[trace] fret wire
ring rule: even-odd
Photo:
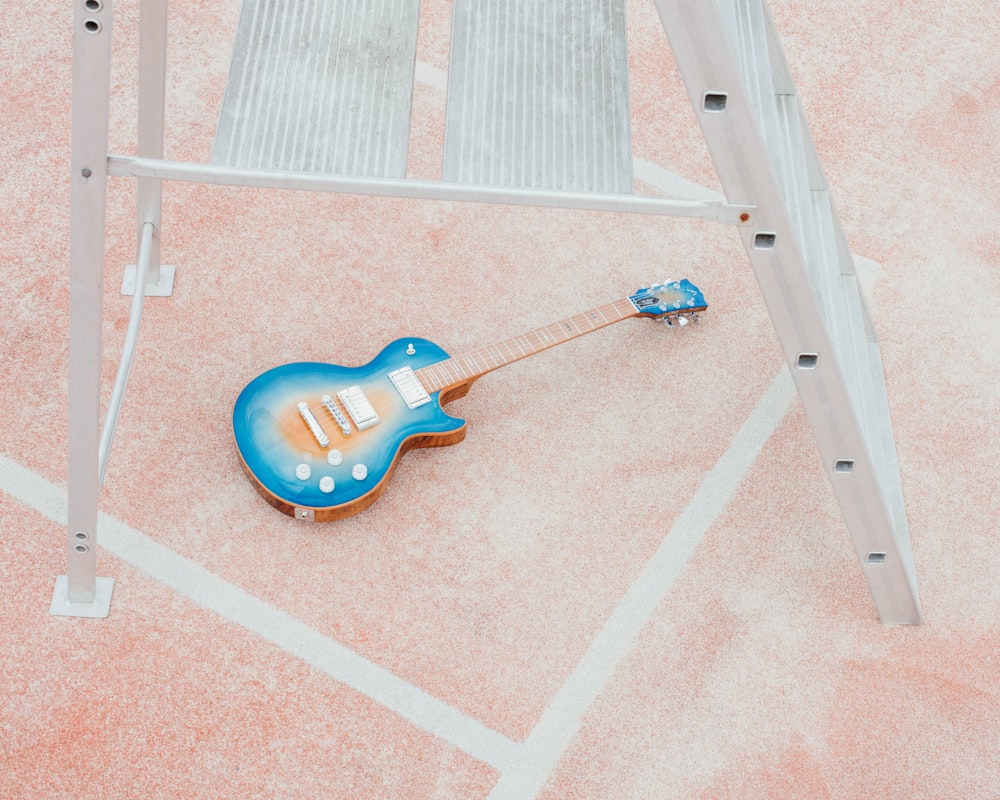
[[[434,373],[436,377],[436,384],[439,389],[444,387],[447,383],[445,373],[444,362],[442,361],[434,365]]]
[[[440,363],[440,368],[442,379],[442,386],[446,386],[453,381],[451,362],[451,358]]]
[[[437,380],[434,375],[433,369],[433,365],[429,365],[415,372],[418,378],[428,392],[428,393],[432,393],[437,390]]]

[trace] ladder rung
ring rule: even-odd
[[[244,0],[212,160],[213,164],[250,168],[380,177],[402,177],[405,173],[420,0],[386,0],[377,4],[358,0]]]
[[[493,186],[511,186],[617,193],[632,192],[632,175],[624,0],[455,0],[444,163],[444,180]]]

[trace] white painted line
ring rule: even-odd
[[[98,543],[106,550],[189,599],[256,634],[400,715],[405,719],[505,774],[511,769],[522,746],[359,655],[302,622],[215,575],[198,564],[166,548],[112,516],[101,513],[98,525]],[[66,491],[0,454],[0,489],[61,525],[66,525]]]
[[[597,698],[621,661],[631,652],[635,640],[667,593],[712,524],[728,503],[762,448],[793,404],[795,390],[787,370],[783,368],[731,442],[726,452],[707,476],[658,549],[606,622],[577,666],[557,693],[520,750],[521,759],[513,769],[505,770],[489,796],[490,800],[528,800],[538,794],[580,727],[585,714]]]

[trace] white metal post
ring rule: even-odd
[[[168,5],[167,0],[142,0],[140,7],[137,153],[139,157],[162,159],[164,150],[164,123]],[[161,232],[162,181],[157,178],[142,178],[137,181],[137,251],[141,249],[148,223],[154,227],[149,253],[148,273],[144,285],[144,293],[148,296],[168,296],[172,294],[175,269],[174,265],[162,265],[160,256]],[[122,287],[123,294],[135,293],[137,265],[128,265],[126,269]]]
[[[96,577],[97,525],[99,478],[100,407],[104,261],[112,12],[112,0],[74,0],[70,255],[69,392],[67,574],[58,578],[50,612],[63,616],[107,617],[114,580]]]

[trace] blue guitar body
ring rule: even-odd
[[[643,288],[631,296],[456,358],[424,339],[401,339],[390,344],[368,365],[352,368],[319,363],[292,363],[269,370],[250,382],[238,397],[233,414],[234,437],[245,469],[262,496],[274,507],[301,520],[324,521],[348,517],[370,506],[381,495],[401,455],[412,448],[453,445],[465,438],[465,421],[445,414],[442,405],[467,393],[473,382],[487,372],[624,319],[642,317],[665,321],[670,328],[683,327],[708,306],[701,292],[686,279]]]
[[[410,408],[388,375],[406,366],[414,370],[449,358],[439,346],[420,338],[391,342],[370,364],[354,368],[311,362],[285,364],[261,374],[244,389],[236,401],[233,417],[235,440],[245,468],[266,500],[281,511],[301,519],[321,521],[348,517],[370,506],[383,491],[402,453],[414,448],[455,444],[465,437],[465,421],[446,414],[440,405],[467,392],[470,384],[446,392],[436,392],[420,407]],[[343,414],[351,430],[347,436],[321,400],[326,395],[342,408],[338,393],[359,386],[380,422],[361,431],[350,414]],[[327,447],[319,443],[297,406],[304,401],[329,439]]]

